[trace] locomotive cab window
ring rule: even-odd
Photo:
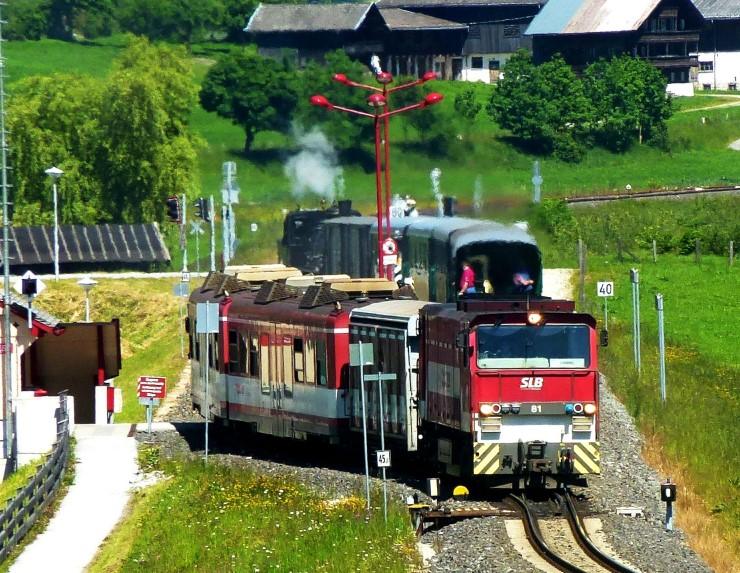
[[[480,368],[498,369],[515,368],[587,368],[590,363],[590,328],[585,325],[547,324],[539,327],[520,325],[479,326],[477,330],[477,363]]]

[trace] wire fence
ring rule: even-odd
[[[16,494],[0,513],[0,563],[4,562],[8,555],[33,525],[54,497],[62,481],[69,452],[69,413],[67,407],[67,396],[65,392],[59,395],[59,406],[57,422],[57,439],[46,459],[26,485],[18,489]]]

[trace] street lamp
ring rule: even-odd
[[[384,240],[383,219],[383,177],[380,173],[384,172],[385,192],[385,213],[386,225],[385,236],[392,237],[390,217],[390,202],[391,190],[389,142],[389,118],[394,115],[416,109],[421,109],[439,103],[444,98],[441,94],[433,92],[426,95],[423,101],[393,110],[389,109],[389,96],[392,92],[423,84],[437,77],[435,72],[426,72],[420,79],[401,85],[389,88],[389,84],[393,82],[393,76],[387,72],[376,73],[376,79],[383,87],[371,86],[349,80],[345,74],[334,74],[333,79],[342,84],[375,92],[367,98],[368,105],[373,108],[374,114],[333,104],[324,95],[315,95],[310,98],[311,105],[325,108],[331,111],[341,111],[350,114],[373,118],[375,130],[376,178],[376,193],[378,236],[378,272],[380,277],[392,278],[392,270],[390,266],[384,274],[382,245]],[[381,121],[383,126],[383,137],[381,138]]]
[[[64,172],[60,169],[54,166],[45,171],[46,174],[52,178],[53,188],[54,221],[54,268],[55,280],[59,280],[59,240],[58,217],[58,206],[57,181]]]
[[[77,283],[85,292],[85,322],[90,322],[90,313],[89,294],[92,288],[98,283],[88,275],[79,280]]]

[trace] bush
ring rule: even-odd
[[[545,199],[542,203],[535,208],[535,216],[538,221],[553,237],[556,241],[573,243],[579,236],[579,225],[565,201],[552,199]]]

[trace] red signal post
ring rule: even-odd
[[[393,110],[389,109],[389,95],[396,91],[425,83],[436,78],[436,72],[425,72],[421,79],[397,86],[389,87],[394,77],[388,72],[380,72],[374,77],[382,87],[368,85],[352,81],[344,74],[338,73],[333,76],[334,80],[350,87],[356,87],[374,92],[367,99],[367,103],[375,112],[371,113],[335,105],[322,95],[315,95],[310,98],[310,103],[316,106],[374,119],[375,135],[377,224],[378,228],[378,271],[379,277],[391,280],[393,276],[393,265],[383,265],[383,248],[384,240],[392,237],[390,214],[391,186],[389,142],[389,118],[394,115],[417,109],[421,109],[439,103],[444,98],[441,94],[434,92],[428,94],[421,102]],[[383,186],[385,186],[385,207],[383,207]],[[385,231],[383,227],[383,212],[385,212]]]

